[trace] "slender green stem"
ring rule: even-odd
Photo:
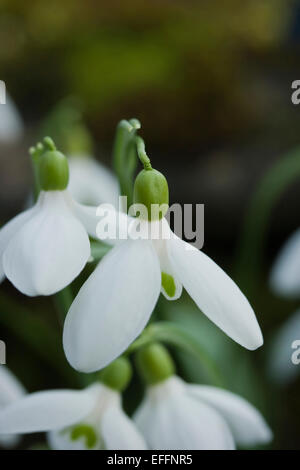
[[[141,126],[137,119],[132,119],[128,121],[124,120],[120,121],[117,127],[113,151],[113,156],[114,168],[119,180],[121,195],[128,197],[128,207],[132,204],[133,198],[133,177],[137,162],[137,155],[134,137],[136,132]]]
[[[138,156],[141,162],[144,165],[144,169],[147,170],[151,170],[152,168],[150,160],[146,153],[144,140],[139,136],[136,136],[135,141],[136,141],[137,151]]]

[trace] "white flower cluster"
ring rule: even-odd
[[[194,449],[234,449],[236,444],[248,447],[271,440],[271,432],[259,412],[245,400],[224,390],[213,387],[187,384],[172,373],[166,374],[163,379],[149,383],[145,398],[131,421],[121,407],[121,389],[99,381],[82,391],[60,390],[24,395],[24,390],[5,368],[0,367],[0,427],[1,439],[11,443],[15,434],[47,431],[49,444],[52,449]],[[113,247],[82,286],[74,300],[65,319],[63,341],[66,357],[75,370],[87,373],[96,372],[108,366],[122,354],[143,331],[149,320],[161,292],[168,300],[178,300],[184,287],[201,311],[230,337],[245,348],[253,350],[262,345],[263,340],[260,328],[250,304],[232,279],[204,253],[193,248],[173,234],[166,219],[141,221],[141,225],[148,229],[155,224],[162,235],[159,239],[137,239],[129,234],[127,240],[109,240]],[[91,252],[89,236],[95,237],[98,220],[96,207],[82,205],[81,201],[117,203],[118,189],[115,178],[90,158],[73,157],[70,161],[70,181],[68,187],[60,182],[55,186],[43,172],[43,182],[36,204],[10,221],[0,230],[0,279],[7,277],[18,290],[28,296],[53,295],[69,285],[81,272],[90,258]],[[122,214],[117,223],[128,223],[127,215]],[[59,154],[54,157],[61,163],[63,156]],[[57,149],[40,149],[52,153]],[[46,155],[52,166],[51,156]]]

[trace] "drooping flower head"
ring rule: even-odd
[[[23,293],[30,296],[49,295],[59,291],[72,282],[75,277],[81,272],[90,256],[90,246],[88,231],[95,220],[95,210],[81,205],[74,201],[67,190],[69,175],[67,159],[61,152],[57,151],[53,142],[50,138],[45,138],[43,142],[30,150],[35,162],[37,190],[38,196],[36,204],[30,209],[23,212],[14,218],[0,230],[0,280],[5,276]],[[89,222],[92,216],[93,223]]]
[[[159,344],[151,344],[140,350],[137,359],[138,369],[143,376],[147,385],[146,395],[134,416],[136,424],[145,437],[150,449],[161,450],[233,450],[237,446],[248,447],[268,443],[272,438],[272,433],[261,414],[249,403],[244,399],[228,391],[218,388],[204,385],[188,384],[175,375],[175,368],[171,357],[165,348]]]
[[[131,376],[130,365],[126,359],[120,358],[101,374],[101,383],[96,382],[82,391],[64,390],[47,391],[34,393],[18,400],[0,411],[0,433],[25,433],[48,432],[48,441],[51,448],[55,450],[73,450],[104,449],[108,450],[145,449],[146,445],[142,436],[122,409],[121,404],[121,392],[127,385]]]
[[[146,154],[143,140],[137,137],[137,149],[144,168],[136,178],[134,189],[134,201],[133,212],[129,211],[129,215],[138,215],[134,219],[129,216],[127,220],[127,239],[120,242],[106,255],[80,290],[69,311],[64,326],[64,347],[67,358],[73,367],[84,372],[91,372],[102,368],[119,356],[144,329],[149,319],[161,292],[169,300],[174,300],[179,298],[184,287],[201,310],[230,337],[243,346],[252,350],[262,345],[263,341],[261,332],[254,313],[248,301],[237,286],[223,270],[202,252],[177,237],[171,230],[165,216],[168,209],[169,197],[168,185],[165,176],[153,168]]]

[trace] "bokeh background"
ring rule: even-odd
[[[153,166],[164,172],[168,178],[172,202],[205,204],[205,251],[227,270],[247,294],[256,311],[265,339],[265,347],[255,352],[245,351],[228,339],[206,320],[187,297],[176,303],[159,302],[162,317],[184,324],[200,339],[218,364],[224,377],[224,386],[247,397],[262,410],[274,431],[275,439],[270,447],[276,449],[300,449],[300,375],[288,383],[280,384],[270,374],[272,337],[299,306],[300,301],[287,301],[269,292],[268,277],[274,258],[285,240],[299,225],[298,203],[300,196],[299,178],[291,178],[276,198],[278,180],[264,184],[272,168],[300,149],[300,109],[291,102],[291,82],[299,78],[300,24],[300,2],[291,0],[152,0],[147,2],[112,0],[108,2],[89,0],[29,1],[2,0],[0,7],[0,76],[19,109],[25,124],[25,134],[19,141],[0,146],[0,224],[4,223],[24,208],[32,184],[31,167],[27,148],[36,141],[43,123],[53,108],[65,97],[72,96],[80,101],[84,120],[93,138],[95,157],[110,167],[115,126],[120,119],[135,117],[142,121],[142,131]],[[54,304],[48,299],[29,299],[22,296],[6,280],[0,288],[0,336],[7,344],[7,362],[29,391],[74,385],[76,381],[63,356]],[[177,358],[179,370],[186,379],[203,382],[207,379],[200,364],[180,353]],[[126,406],[132,410],[131,396],[140,388],[137,380],[127,394]],[[25,448],[43,439],[39,436],[28,436],[21,445]]]

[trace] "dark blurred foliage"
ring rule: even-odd
[[[2,0],[0,7],[0,73],[21,112],[26,124],[26,136],[20,144],[0,151],[0,218],[2,223],[23,208],[30,184],[31,176],[27,147],[35,140],[41,122],[58,101],[72,94],[83,103],[85,118],[94,138],[96,156],[109,164],[114,130],[117,122],[123,118],[138,117],[142,123],[142,131],[154,166],[165,172],[169,181],[172,202],[205,203],[205,251],[230,272],[236,262],[235,255],[245,213],[252,194],[265,172],[289,150],[299,144],[300,112],[291,102],[291,82],[299,77],[300,11],[298,2],[291,0],[152,0],[147,2],[112,0],[108,2],[89,0],[32,1]],[[268,381],[265,371],[267,348],[253,353],[245,351],[228,340],[204,319],[185,298],[172,306],[163,301],[162,317],[187,324],[204,338],[227,378],[225,386],[246,396],[264,410],[275,432],[274,448],[300,448],[299,433],[299,382],[281,391]],[[254,306],[267,342],[276,327],[280,325],[296,307],[297,303],[283,301],[270,294],[266,281],[273,257],[283,242],[299,222],[296,200],[300,197],[299,184],[294,184],[275,207],[271,218],[264,250],[263,279],[250,299]],[[45,366],[42,358],[36,361],[35,349],[21,342],[7,315],[4,330],[8,344],[17,343],[13,351],[9,350],[10,361],[29,390],[65,385],[60,375]],[[47,301],[27,300],[6,283],[0,289],[8,296],[15,296],[31,316],[40,315],[42,310],[51,328],[57,329],[57,321]],[[188,358],[179,356],[178,363],[187,379],[205,380],[199,367]]]

